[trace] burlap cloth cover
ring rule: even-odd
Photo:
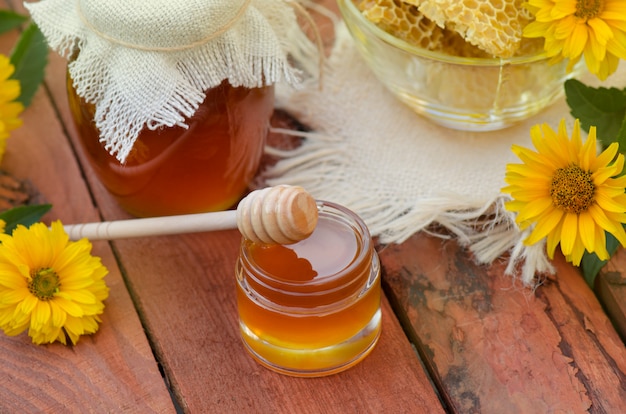
[[[319,89],[313,78],[300,90],[281,91],[279,104],[312,129],[302,146],[293,152],[270,151],[285,158],[264,174],[269,184],[283,183],[305,186],[316,198],[335,201],[356,211],[383,243],[402,242],[414,233],[436,223],[446,228],[474,253],[480,263],[489,263],[509,252],[510,258],[506,271],[530,285],[536,285],[535,273],[549,273],[553,271],[542,243],[527,247],[522,241],[527,235],[520,232],[514,222],[514,217],[504,209],[503,204],[507,197],[499,191],[504,186],[505,164],[521,162],[510,150],[513,142],[533,149],[530,137],[530,126],[546,122],[555,129],[562,118],[567,118],[570,128],[573,123],[564,99],[533,118],[510,128],[493,132],[461,132],[440,127],[414,113],[400,102],[378,82],[358,53],[344,25],[339,23],[336,42],[324,72],[323,89]],[[626,85],[626,77],[623,71],[608,79],[618,85]],[[594,84],[593,79],[584,78],[585,83]]]
[[[46,37],[50,46],[67,58],[78,48],[81,52],[68,66],[78,95],[96,106],[95,122],[101,133],[101,140],[107,149],[123,163],[142,128],[146,126],[152,129],[176,125],[186,127],[185,119],[191,117],[204,99],[206,90],[227,80],[234,86],[257,87],[278,82],[295,83],[298,75],[289,63],[288,57],[306,56],[312,45],[301,32],[292,6],[285,0],[44,0],[24,4]]]

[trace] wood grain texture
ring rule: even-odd
[[[267,413],[420,412],[429,413],[444,412],[414,352],[388,306],[384,302],[382,338],[372,353],[362,362],[346,372],[324,378],[309,379],[293,378],[271,372],[257,364],[245,351],[239,336],[235,292],[234,266],[241,236],[235,231],[153,238],[141,241],[133,240],[116,241],[115,245],[124,265],[130,289],[133,293],[158,356],[183,408],[189,412],[250,412]]]
[[[626,342],[626,249],[620,248],[607,264],[600,272],[595,281],[595,291],[603,306],[612,321],[622,340]]]
[[[75,347],[58,344],[35,346],[26,334],[11,338],[0,333],[0,413],[77,412],[174,412],[174,407],[124,283],[109,245],[105,243],[94,243],[92,253],[100,257],[110,272],[105,278],[110,290],[101,326],[97,334],[82,337]],[[42,86],[22,117],[24,125],[12,133],[2,165],[5,170],[18,179],[28,181],[40,194],[39,202],[47,202],[53,205],[52,211],[45,217],[46,222],[59,219],[65,222],[97,221],[99,217],[63,127],[45,90]],[[5,34],[1,37],[2,53],[7,54],[16,37]],[[54,77],[46,79],[48,83],[60,81]]]
[[[467,413],[613,413],[622,412],[626,398],[626,350],[595,297],[576,270],[559,258],[555,261],[557,275],[544,281],[534,292],[518,285],[509,277],[503,275],[504,263],[496,264],[490,267],[477,266],[466,252],[455,243],[419,234],[399,246],[388,246],[381,254],[389,295],[411,331],[413,339],[424,358],[443,395],[454,412]]]

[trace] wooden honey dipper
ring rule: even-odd
[[[223,230],[238,228],[244,237],[254,242],[270,244],[291,244],[306,238],[312,233],[316,226],[318,217],[317,205],[315,199],[301,187],[297,186],[280,185],[251,192],[240,202],[236,210],[160,217],[130,219],[125,220],[68,225],[63,226],[72,241],[85,237],[91,240],[105,240]]]

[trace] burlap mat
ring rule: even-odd
[[[479,262],[488,263],[505,255],[510,259],[506,272],[530,285],[537,283],[535,275],[553,271],[542,243],[527,247],[522,241],[527,235],[520,232],[514,222],[514,217],[502,207],[508,196],[501,193],[507,163],[520,163],[510,149],[513,143],[531,147],[530,127],[539,123],[549,123],[555,130],[562,117],[573,123],[564,98],[531,119],[507,129],[491,132],[463,132],[441,127],[417,115],[391,95],[375,77],[358,53],[344,25],[339,23],[336,42],[325,69],[322,90],[313,78],[302,89],[281,91],[278,104],[314,131],[306,136],[305,144],[293,152],[267,151],[285,158],[264,174],[268,183],[302,185],[318,199],[332,200],[351,208],[363,218],[373,235],[379,237],[382,243],[401,243],[417,231],[430,231],[435,223],[444,228],[472,251]]]

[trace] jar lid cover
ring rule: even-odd
[[[287,0],[193,0],[181,1],[159,0],[42,0],[24,4],[51,47],[64,57],[72,57],[74,52],[80,51],[68,66],[77,94],[96,107],[95,121],[106,149],[120,161],[124,163],[140,131],[145,127],[155,129],[164,126],[187,126],[184,121],[193,115],[205,97],[205,91],[227,80],[234,86],[257,87],[283,81],[293,84],[298,82],[298,72],[288,63],[290,54],[301,56],[303,50],[311,50],[310,43],[299,27],[294,10]]]

